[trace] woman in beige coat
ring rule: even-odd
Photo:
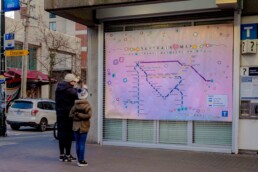
[[[70,117],[73,118],[73,128],[76,144],[76,152],[78,160],[78,166],[83,167],[81,166],[86,166],[89,164],[84,160],[85,144],[87,139],[87,135],[90,127],[90,119],[92,115],[92,109],[90,103],[87,101],[88,91],[86,86],[85,86],[81,88],[78,88],[78,96],[79,100],[76,100],[75,103],[70,112]]]

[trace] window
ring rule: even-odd
[[[12,106],[12,108],[25,109],[32,109],[33,105],[33,103],[29,101],[15,101]]]
[[[35,47],[29,47],[29,51],[28,62],[28,69],[31,70],[37,70],[37,48]]]
[[[56,15],[52,13],[49,13],[49,18],[56,18]]]
[[[56,22],[49,22],[49,29],[55,31],[56,31]]]
[[[51,102],[51,104],[53,108],[54,111],[56,108],[55,103]]]
[[[18,68],[22,68],[22,56],[11,56],[7,58],[6,59],[7,67]],[[17,50],[21,50],[23,49],[22,46],[23,48],[22,44],[16,44],[14,49]]]
[[[37,48],[35,47],[29,47],[28,64],[28,69],[31,70],[36,70],[37,68]],[[7,67],[18,68],[22,68],[22,56],[13,56],[6,58]],[[22,50],[23,48],[22,44],[16,44],[15,46],[15,50]]]
[[[52,103],[50,102],[38,102],[38,106],[37,104],[38,108],[46,110],[55,110],[55,108],[54,108]]]

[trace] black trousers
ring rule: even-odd
[[[74,132],[72,130],[72,119],[66,117],[58,116],[57,117],[57,124],[58,134],[59,144],[60,154],[70,155],[71,154],[71,150],[72,142],[74,138]]]
[[[70,155],[71,153],[71,151],[72,139],[71,139],[68,137],[64,138],[59,138],[59,145],[60,155],[66,154],[64,155]]]

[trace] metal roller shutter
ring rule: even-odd
[[[159,143],[168,144],[187,144],[187,122],[183,121],[160,121],[159,124]]]

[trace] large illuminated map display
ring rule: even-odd
[[[233,26],[230,24],[222,24],[218,25],[211,25],[171,28],[116,32],[109,32],[105,34],[105,118],[131,119],[166,120],[199,120],[222,121],[232,121],[232,89],[233,37]]]

